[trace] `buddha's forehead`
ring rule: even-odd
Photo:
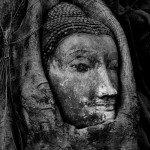
[[[56,52],[55,54],[59,53],[59,55],[61,55],[69,53],[72,51],[84,50],[87,51],[95,51],[99,52],[108,53],[117,52],[117,49],[114,40],[108,35],[98,35],[100,36],[95,35],[82,33],[77,33],[79,34],[74,34],[70,35],[62,40],[59,44],[57,48],[56,47]]]

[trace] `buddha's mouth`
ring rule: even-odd
[[[103,99],[97,99],[93,100],[89,102],[89,101],[84,103],[85,107],[92,108],[93,107],[94,109],[94,106],[96,110],[97,109],[108,111],[111,111],[115,109],[116,99],[105,100]]]
[[[91,130],[96,129],[103,130],[105,128],[110,124],[113,124],[115,121],[115,119],[110,119],[101,123],[96,124],[84,127],[78,128],[80,131],[85,130],[90,130],[93,129]]]
[[[115,120],[115,118],[114,117],[106,118],[106,115],[102,116],[101,117],[101,118],[97,116],[93,116],[95,115],[91,116],[86,120],[85,119],[83,123],[81,120],[80,124],[79,124],[75,127],[78,129],[84,129],[89,128],[98,127],[102,128],[106,126],[105,125],[111,122],[114,122]]]
[[[82,110],[82,114],[81,115],[76,123],[77,126],[75,127],[82,129],[80,128],[85,128],[87,127],[100,125],[106,122],[110,122],[108,121],[116,119],[115,118],[115,109],[114,105],[110,105],[106,106],[104,105],[101,105],[97,106],[91,106],[86,107]]]

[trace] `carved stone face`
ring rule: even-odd
[[[67,37],[60,42],[57,48],[53,54],[52,54],[48,64],[49,76],[51,84],[52,89],[56,97],[56,102],[58,105],[62,115],[63,119],[68,123],[72,124],[78,128],[82,128],[90,126],[94,126],[102,123],[109,120],[114,119],[115,115],[115,106],[117,98],[118,84],[118,55],[116,46],[113,40],[110,36],[106,35],[96,36],[95,35],[83,34],[73,34]]]

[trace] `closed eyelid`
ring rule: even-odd
[[[118,53],[117,52],[114,52],[110,53],[108,56],[107,54],[107,58],[113,60],[117,60],[118,62]]]
[[[88,58],[84,57],[79,57],[81,58],[75,58],[73,59],[69,62],[67,63],[72,64],[84,63],[89,64],[90,62],[90,60]]]
[[[116,52],[112,52],[108,54],[105,56],[105,62],[108,64],[112,62],[114,62],[118,63],[118,53]]]
[[[94,55],[92,54],[91,53],[91,52],[83,50],[78,50],[76,51],[71,53],[67,55],[66,59],[65,59],[67,63],[69,63],[75,60],[79,60],[86,59],[90,60],[91,55]]]

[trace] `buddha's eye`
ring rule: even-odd
[[[75,64],[70,67],[74,67],[72,68],[76,70],[75,71],[82,73],[83,73],[87,72],[90,68],[90,66],[86,64],[82,63],[78,63],[80,64]]]
[[[108,69],[112,70],[116,70],[117,72],[118,68],[118,62],[114,60],[114,61],[109,62],[107,66]]]

